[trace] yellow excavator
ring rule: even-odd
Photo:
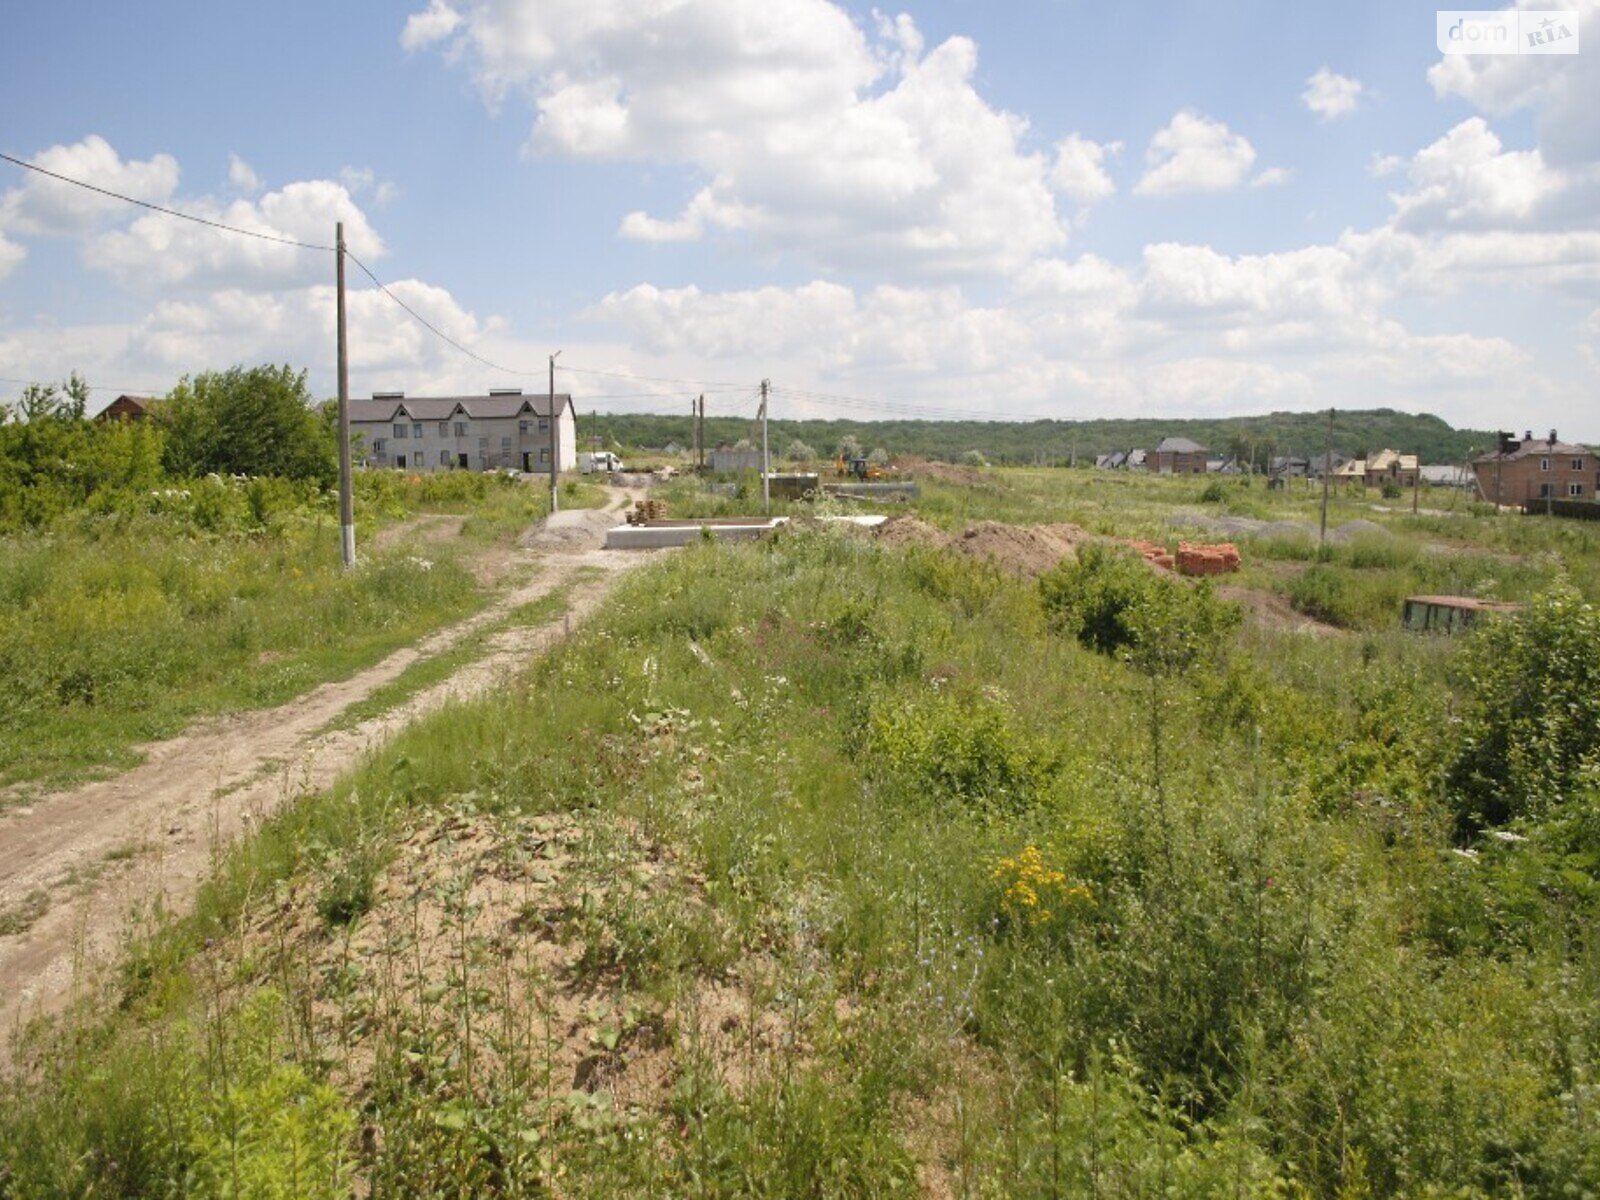
[[[841,453],[836,459],[834,464],[837,477],[842,479],[852,477],[860,481],[882,480],[885,476],[884,470],[864,457],[848,459]]]

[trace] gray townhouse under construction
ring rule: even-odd
[[[525,395],[519,390],[503,389],[476,396],[408,397],[402,392],[377,392],[369,399],[353,399],[348,403],[355,460],[369,467],[422,472],[457,469],[474,470],[516,470],[528,473],[549,473],[552,459],[550,416],[553,400],[546,394]],[[554,458],[560,472],[577,467],[575,411],[569,394],[556,394],[553,399],[556,418]]]

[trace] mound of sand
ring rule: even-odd
[[[1080,527],[1070,524],[1016,526],[992,521],[974,522],[958,534],[949,534],[912,515],[893,517],[877,528],[876,537],[890,545],[928,545],[968,557],[987,559],[1002,569],[1026,578],[1036,577],[1051,569],[1064,559],[1074,557],[1077,545],[1087,536]]]
[[[589,509],[572,509],[558,512],[528,529],[519,539],[518,544],[524,548],[549,552],[567,552],[591,549],[603,545],[606,531],[621,523],[621,513]]]

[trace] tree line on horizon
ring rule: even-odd
[[[794,440],[816,448],[828,458],[842,445],[885,446],[893,453],[954,462],[975,450],[991,463],[1006,465],[1091,465],[1097,455],[1140,448],[1151,449],[1164,437],[1188,437],[1219,457],[1254,458],[1260,466],[1273,455],[1315,456],[1322,453],[1327,435],[1326,410],[1306,413],[1277,412],[1260,416],[1180,419],[1112,418],[1086,420],[984,421],[905,420],[770,420],[768,437],[775,456]],[[1385,409],[1335,411],[1332,436],[1333,452],[1349,459],[1385,449],[1418,454],[1428,463],[1458,464],[1494,446],[1493,432],[1455,428],[1438,416]],[[686,448],[694,446],[694,423],[691,417],[579,412],[580,442],[597,436],[603,445],[657,450],[673,443]],[[706,418],[706,449],[751,437],[753,423],[746,418]]]

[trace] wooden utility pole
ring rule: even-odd
[[[555,383],[554,379],[555,361],[561,350],[549,355],[549,421],[550,443],[549,451],[550,487],[550,514],[554,514],[559,510],[558,481],[559,446],[558,441],[558,419],[555,407]]]
[[[1331,445],[1334,414],[1334,410],[1330,407],[1325,435],[1324,465],[1319,534],[1319,548],[1325,544],[1326,537],[1329,494],[1329,479],[1332,469],[1332,454]]]
[[[760,412],[762,432],[762,488],[764,512],[770,514],[770,468],[768,434],[768,403],[769,381],[764,378],[761,382],[761,408]]]
[[[355,566],[355,535],[353,513],[353,494],[350,440],[348,357],[345,285],[345,245],[342,221],[336,224],[336,284],[339,489],[342,564],[346,570]]]
[[[705,465],[705,436],[704,431],[705,409],[705,397],[703,393],[698,396],[697,408],[696,437],[697,468],[703,472]]]
[[[1415,516],[1419,510],[1420,483],[1422,466],[1422,455],[1420,447],[1416,457],[1416,466],[1413,481],[1413,497],[1412,512]]]

